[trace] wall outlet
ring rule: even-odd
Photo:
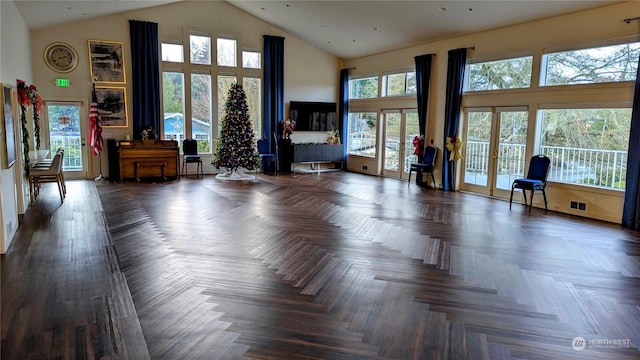
[[[586,203],[572,200],[570,202],[570,208],[582,211],[586,211],[587,205]]]

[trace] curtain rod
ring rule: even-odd
[[[632,21],[636,20],[640,20],[640,15],[639,17],[629,18],[624,19],[623,21],[628,24]]]

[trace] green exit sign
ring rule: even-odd
[[[56,86],[59,87],[69,87],[70,85],[69,79],[65,78],[57,78],[56,81]]]

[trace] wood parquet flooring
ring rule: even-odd
[[[93,182],[67,181],[67,197],[62,204],[55,184],[45,185],[37,202],[27,211],[6,255],[0,256],[1,283],[1,333],[0,358],[9,360],[18,359],[150,359],[149,354],[126,279],[117,260],[116,250],[111,242],[98,196]]]
[[[111,233],[131,288],[151,354],[153,358],[394,359],[517,359],[521,358],[594,359],[638,359],[636,344],[640,344],[640,272],[638,236],[614,225],[540,212],[529,214],[517,207],[510,211],[504,202],[468,194],[427,190],[395,180],[344,173],[261,178],[256,182],[224,182],[211,179],[152,185],[124,184],[99,187]],[[591,339],[629,339],[629,348],[589,348],[578,352],[570,346],[575,336]],[[131,219],[145,219],[132,235],[128,225],[122,235],[119,224]],[[152,276],[147,267],[161,271]],[[128,244],[121,252],[120,242]]]
[[[408,182],[343,172],[286,176],[261,176],[255,182],[225,182],[208,177],[164,183],[109,183],[77,182],[77,187],[97,190],[102,204],[87,205],[99,227],[106,224],[106,239],[100,240],[107,268],[124,273],[150,358],[157,359],[639,359],[640,350],[640,234],[610,224],[533,209],[531,214],[518,205],[510,211],[506,202],[470,194],[422,189]],[[3,350],[13,343],[5,325],[5,272],[8,256],[3,261]],[[586,347],[580,351],[571,348],[574,337],[586,338]],[[52,216],[53,223],[66,223]],[[85,230],[69,227],[71,233]]]

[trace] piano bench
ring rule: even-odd
[[[135,164],[135,173],[134,175],[137,181],[141,181],[140,180],[138,173],[138,169],[142,167],[160,167],[163,180],[166,180],[165,172],[167,164],[167,162],[165,161],[136,161]]]

